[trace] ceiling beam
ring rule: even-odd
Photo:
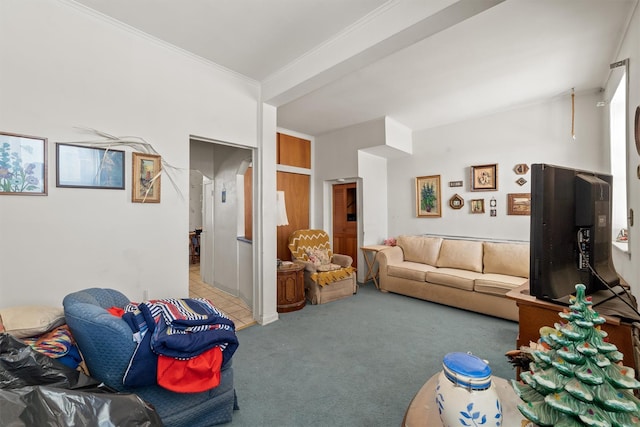
[[[277,107],[292,101],[329,83],[404,48],[458,24],[501,3],[506,0],[442,0],[438,2],[413,2],[397,0],[388,3],[334,38],[268,77],[262,83],[262,101]]]

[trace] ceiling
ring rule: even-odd
[[[264,100],[278,107],[278,126],[310,135],[317,135],[387,115],[415,131],[469,119],[563,95],[593,93],[603,86],[608,76],[610,63],[616,61],[619,46],[638,0],[268,0],[75,0],[80,4],[136,29],[261,83]]]

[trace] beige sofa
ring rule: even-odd
[[[377,258],[379,266],[379,282],[381,291],[392,292],[511,320],[518,321],[518,310],[514,300],[505,298],[507,292],[527,282],[529,273],[529,245],[525,243],[495,242],[466,239],[443,238],[432,236],[399,236],[396,245],[379,252]]]

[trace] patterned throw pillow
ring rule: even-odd
[[[306,252],[308,260],[317,266],[330,264],[330,260],[327,249],[308,249]]]

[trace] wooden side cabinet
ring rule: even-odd
[[[278,267],[277,274],[277,313],[283,313],[290,312],[302,309],[306,303],[305,299],[304,278],[304,265],[295,263],[293,265]]]
[[[528,346],[531,341],[536,342],[540,336],[540,328],[544,326],[554,327],[554,323],[562,321],[558,314],[568,307],[551,302],[541,300],[529,294],[529,287],[528,282],[526,284],[507,292],[506,297],[515,300],[519,310],[519,329],[516,344],[516,348],[523,346]],[[628,322],[607,314],[610,304],[605,303],[600,306],[594,307],[596,311],[606,319],[606,323],[600,327],[608,333],[608,340],[615,345],[624,355],[623,364],[634,369],[638,378],[638,370],[636,364],[632,325]]]

